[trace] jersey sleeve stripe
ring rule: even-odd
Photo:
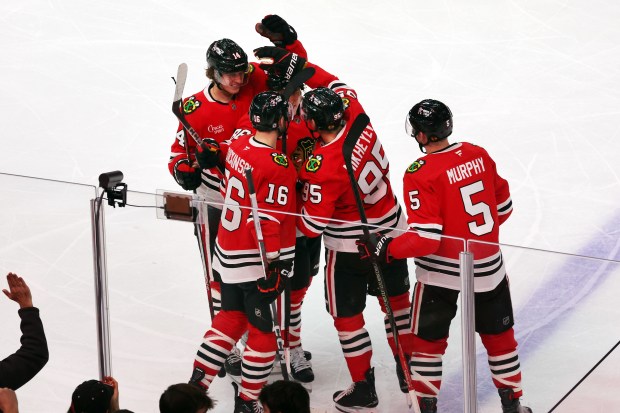
[[[308,215],[304,207],[302,207],[301,214],[301,220],[304,225],[309,231],[317,234],[321,234],[325,230],[326,224],[321,221],[317,219],[312,219],[311,215]]]
[[[510,197],[507,200],[502,203],[497,205],[498,214],[500,215],[504,215],[512,211],[512,201]]]
[[[417,235],[423,238],[440,241],[443,229],[443,226],[438,224],[426,224],[412,223],[409,225],[409,229],[414,230]]]

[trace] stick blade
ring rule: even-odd
[[[312,67],[306,67],[294,76],[289,82],[284,89],[282,94],[287,100],[295,91],[295,90],[299,88],[311,78],[315,73],[315,69]]]
[[[174,94],[173,102],[179,102],[181,101],[187,77],[188,67],[186,63],[181,63],[178,67],[176,79],[175,93]]]

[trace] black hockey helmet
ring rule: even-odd
[[[230,39],[225,38],[212,42],[206,53],[207,63],[209,68],[213,68],[220,73],[226,73],[245,72],[248,68],[248,59],[247,55],[239,45]]]
[[[288,81],[285,77],[280,71],[270,68],[267,72],[267,85],[269,90],[276,91],[280,91],[284,89],[288,83]]]
[[[313,120],[316,126],[316,130],[323,130],[330,131],[336,129],[342,125],[344,121],[344,104],[341,97],[332,90],[324,87],[320,87],[305,94],[302,100],[301,107],[301,116],[306,122]]]
[[[418,132],[424,132],[428,137],[430,141],[437,141],[445,139],[451,135],[453,128],[453,123],[452,114],[449,108],[443,103],[439,101],[431,99],[426,99],[414,105],[408,113],[405,126],[407,134],[415,138]]]
[[[283,117],[288,123],[289,117],[289,102],[280,94],[273,91],[266,91],[258,94],[254,97],[250,105],[249,112],[250,121],[255,129],[259,131],[268,131],[279,130],[279,122]]]

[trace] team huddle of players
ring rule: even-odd
[[[508,281],[498,243],[500,226],[513,211],[507,182],[498,175],[494,161],[483,148],[467,143],[448,143],[452,129],[452,113],[444,103],[429,98],[414,105],[407,117],[407,134],[414,138],[425,155],[406,168],[403,184],[404,211],[390,185],[388,158],[370,122],[360,134],[351,159],[344,159],[343,145],[357,116],[365,112],[354,89],[310,60],[294,29],[278,15],[268,15],[256,27],[256,31],[274,44],[253,50],[260,63],[249,62],[246,53],[231,39],[216,40],[207,48],[207,88],[182,101],[183,116],[203,140],[197,144],[179,123],[168,169],[182,189],[195,191],[208,205],[208,225],[202,225],[197,238],[209,241],[212,278],[210,285],[214,316],[197,353],[190,382],[206,389],[223,369],[238,378],[235,413],[262,411],[257,397],[272,371],[278,349],[273,323],[281,326],[289,357],[287,365],[293,379],[307,384],[315,380],[309,354],[301,346],[301,306],[313,276],[318,273],[321,242],[325,250],[324,286],[327,312],[332,316],[352,382],[349,388],[334,392],[335,408],[345,412],[363,411],[378,406],[371,360],[372,348],[363,315],[367,295],[387,298],[389,312],[382,300],[387,340],[394,355],[401,392],[415,394],[415,403],[422,413],[436,412],[450,322],[455,317],[459,287],[459,255],[463,244],[446,241],[443,235],[488,242],[474,253],[476,328],[487,351],[492,378],[500,395],[503,412],[532,412],[520,404],[521,378]],[[411,292],[407,258],[415,257],[417,283]],[[296,83],[302,71],[313,73],[303,84]],[[367,220],[366,231],[360,219],[360,207]],[[378,282],[375,270],[378,266],[385,282]],[[356,202],[354,186],[361,196],[361,205]],[[352,164],[353,175],[348,174],[345,164]],[[248,169],[254,185],[248,186]],[[258,204],[252,210],[251,194]]]

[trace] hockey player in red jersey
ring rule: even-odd
[[[318,88],[304,94],[301,105],[301,115],[309,129],[319,137],[317,146],[300,171],[300,179],[303,184],[301,215],[297,223],[299,231],[311,238],[323,235],[326,251],[325,285],[327,310],[332,315],[353,384],[347,389],[334,393],[334,401],[340,411],[356,411],[377,406],[378,402],[374,381],[374,371],[371,366],[372,347],[362,314],[367,293],[377,296],[379,292],[371,265],[358,256],[355,242],[362,234],[359,214],[344,163],[342,152],[343,141],[355,116],[363,111],[354,91],[335,77],[314,64],[306,63],[306,67],[315,67],[316,73],[306,84]],[[357,167],[357,177],[363,184],[363,195],[369,223],[389,228],[406,228],[405,218],[392,191],[388,178],[389,166],[384,152],[371,125],[362,134],[368,145],[368,151],[362,155],[362,164],[372,165],[371,171]],[[408,351],[409,299],[408,273],[406,260],[397,260],[384,266],[389,298],[398,323],[402,346]],[[257,57],[281,61],[282,50],[267,47],[254,51]],[[391,329],[386,322],[388,341],[396,355]]]
[[[206,76],[211,81],[205,89],[185,99],[183,103],[183,113],[188,122],[203,140],[203,145],[197,145],[179,122],[175,139],[172,145],[168,168],[176,181],[184,190],[196,190],[200,198],[208,202],[208,214],[210,245],[212,250],[219,222],[223,200],[219,188],[221,173],[217,168],[205,169],[199,168],[195,161],[196,152],[210,151],[213,142],[218,143],[230,138],[237,127],[240,118],[247,113],[251,100],[257,93],[267,90],[266,75],[256,62],[248,62],[247,56],[240,46],[230,39],[221,39],[212,43],[207,50],[207,65]],[[282,18],[276,15],[267,15],[260,24],[262,34],[277,44],[282,46],[305,57],[306,53],[295,32]],[[215,274],[211,284],[213,301],[215,312],[220,310],[219,276]]]
[[[428,99],[415,104],[407,116],[407,133],[415,139],[426,155],[412,163],[405,172],[403,183],[404,198],[407,203],[408,224],[411,231],[392,239],[388,234],[375,240],[360,239],[360,253],[364,255],[373,254],[383,262],[415,256],[417,282],[414,289],[412,306],[413,352],[410,366],[416,392],[419,396],[423,413],[435,413],[442,375],[442,357],[446,350],[450,324],[456,313],[460,287],[459,268],[459,254],[463,249],[463,242],[455,238],[479,241],[470,247],[474,257],[476,329],[487,351],[492,379],[499,392],[504,413],[531,413],[530,409],[520,405],[519,399],[522,395],[520,366],[513,326],[514,322],[508,281],[499,245],[499,227],[512,213],[512,205],[508,182],[498,174],[495,162],[483,148],[466,142],[450,144],[448,140],[453,128],[452,113],[446,105],[436,100]]]
[[[216,149],[218,143],[230,138],[237,129],[239,121],[247,113],[251,100],[257,93],[267,90],[266,75],[256,62],[248,62],[247,55],[240,46],[230,39],[220,39],[211,44],[206,52],[207,66],[206,73],[209,83],[205,89],[185,99],[183,103],[183,115],[203,141],[199,146],[179,122],[168,165],[169,170],[176,181],[183,189],[196,191],[200,199],[208,202],[207,209],[208,228],[202,226],[198,242],[203,244],[204,261],[211,258],[221,214],[223,199],[220,190],[221,171],[214,167],[205,169],[198,167],[196,156],[207,156]],[[258,33],[276,44],[305,57],[307,53],[298,39],[295,31],[285,20],[276,15],[267,15],[256,26]],[[210,294],[213,311],[216,315],[221,306],[219,274],[214,272],[210,281]],[[226,366],[238,371],[239,361],[238,352],[233,352]],[[206,251],[207,240],[210,251]]]
[[[229,146],[225,163],[225,200],[216,241],[213,267],[221,275],[222,309],[215,317],[197,353],[191,382],[207,389],[237,341],[247,329],[248,337],[243,357],[241,387],[235,401],[235,413],[260,411],[257,400],[261,388],[267,381],[276,355],[276,343],[269,304],[283,291],[293,270],[295,242],[295,192],[296,172],[286,155],[276,149],[276,141],[288,124],[288,102],[276,92],[262,92],[253,99],[250,108],[250,119],[257,133],[240,137]],[[269,262],[267,279],[264,274],[253,219],[259,219]],[[249,167],[252,171],[260,217],[253,217],[250,207],[249,191],[244,173]]]
[[[304,350],[302,346],[301,333],[302,320],[301,315],[302,304],[313,277],[318,271],[320,257],[321,237],[311,238],[298,234],[296,240],[295,252],[294,273],[290,280],[286,301],[281,324],[286,325],[285,334],[290,350],[290,373],[295,380],[304,383],[314,382],[314,374],[310,360],[310,353]],[[299,109],[301,101],[303,84],[289,96],[289,102],[291,106],[291,117],[287,131],[277,142],[277,149],[281,150],[286,145],[286,152],[296,170],[299,170],[302,164],[312,153],[316,139],[310,136],[310,132],[301,119]],[[225,158],[229,147],[239,137],[255,133],[250,118],[246,115],[240,121],[239,125],[232,138],[217,146],[220,152],[217,158],[212,157],[206,167],[213,167]],[[267,73],[268,77],[267,82],[269,89],[281,93],[290,81],[280,71],[271,69]],[[231,375],[236,381],[241,372],[241,365],[237,369],[229,357],[225,365],[227,373]],[[281,301],[282,296],[278,299],[280,307],[285,305]],[[301,197],[299,190],[297,198]]]

